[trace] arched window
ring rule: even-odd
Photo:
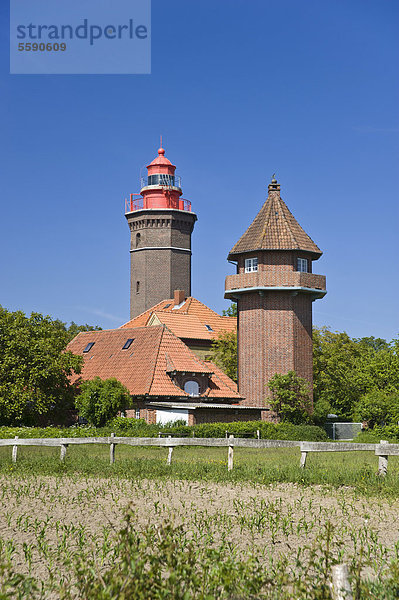
[[[199,385],[197,381],[193,380],[189,380],[185,382],[184,387],[184,391],[190,395],[191,396],[199,396]]]
[[[138,233],[136,235],[136,248],[139,247],[141,240],[141,235],[142,234]]]

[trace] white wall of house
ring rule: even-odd
[[[188,425],[188,410],[178,409],[156,409],[156,423],[163,424],[180,420],[183,420]]]

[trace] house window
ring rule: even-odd
[[[298,258],[297,261],[297,271],[302,272],[308,272],[308,260],[303,258]]]
[[[136,408],[135,411],[135,417],[136,419],[140,419],[140,408]]]
[[[83,353],[88,353],[94,345],[94,342],[91,342],[87,344],[83,351]]]
[[[141,239],[141,235],[142,234],[138,233],[136,235],[136,247],[137,249],[140,245]]]
[[[212,327],[208,324],[205,324],[206,329],[210,332],[213,332],[214,331]]]
[[[140,282],[138,281],[136,281],[136,293],[137,295],[140,291]]]
[[[193,380],[189,380],[185,382],[184,387],[184,391],[190,395],[191,396],[199,396],[199,385],[197,381]]]
[[[135,338],[129,338],[129,340],[128,338],[122,348],[124,350],[128,349],[131,345],[134,339]]]
[[[258,270],[258,259],[256,256],[255,258],[251,258],[245,259],[245,273],[257,272]]]

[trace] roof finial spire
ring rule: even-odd
[[[268,186],[268,191],[269,193],[272,191],[279,193],[280,191],[280,186],[277,181],[276,177],[276,173],[274,172],[272,175],[271,181],[269,185]]]
[[[165,154],[165,151],[162,146],[162,134],[160,134],[160,148],[158,150],[158,155],[160,156]]]

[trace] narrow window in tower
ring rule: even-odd
[[[297,271],[302,272],[308,272],[308,260],[303,258],[298,258],[297,261]]]
[[[245,273],[257,272],[258,270],[258,259],[256,256],[255,258],[251,258],[245,259]]]
[[[142,234],[138,233],[136,235],[136,247],[137,249],[140,245],[141,239],[141,235]]]
[[[138,281],[136,281],[136,293],[137,295],[140,291],[140,282]]]

